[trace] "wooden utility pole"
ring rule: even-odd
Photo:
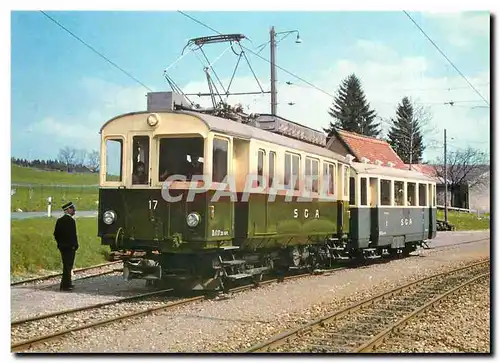
[[[447,173],[447,144],[446,129],[444,129],[444,174],[445,194],[444,213],[445,219],[445,223],[448,223],[448,200]]]
[[[275,116],[277,115],[277,100],[276,77],[276,34],[274,26],[272,26],[270,32],[270,51],[271,79],[271,114]]]

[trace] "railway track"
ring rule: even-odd
[[[115,269],[102,272],[99,272],[95,274],[87,274],[89,271],[109,267],[114,265],[118,265],[121,261],[115,261],[77,269],[73,269],[73,273],[76,280],[80,280],[84,279],[112,273],[121,271],[121,269]],[[57,279],[62,277],[62,273],[57,273],[59,274],[54,274],[36,277],[15,282],[11,283],[10,287],[32,284],[39,284],[48,281]],[[78,275],[83,275],[79,278]]]
[[[102,326],[130,318],[141,316],[206,299],[208,296],[199,296],[167,302],[163,300],[150,301],[130,307],[129,303],[149,298],[158,298],[173,291],[169,289],[157,291],[81,308],[67,310],[11,322],[11,334],[12,338],[11,351],[16,352],[25,350],[46,342],[58,339],[73,332]],[[330,269],[293,275],[282,278],[272,278],[262,281],[257,284],[250,284],[231,289],[228,293],[236,293],[272,283],[307,277],[313,274],[322,275],[328,275],[353,266],[349,265]],[[77,314],[88,314],[92,312],[92,322],[87,322]],[[35,335],[43,329],[54,332],[46,335]],[[467,241],[470,243],[484,240],[486,239]],[[382,262],[375,259],[374,263]],[[88,270],[92,268],[81,269]]]
[[[180,298],[166,302],[162,300],[152,302],[148,300],[138,305],[132,303],[140,300],[154,297],[158,298],[173,291],[172,289],[167,289],[125,298],[109,302],[73,309],[58,312],[15,321],[11,323],[11,340],[15,342],[11,344],[11,352],[21,352],[47,342],[55,340],[77,331],[104,326],[112,323],[161,311],[203,300],[209,298],[203,295],[187,298]],[[274,278],[262,281],[257,284],[250,284],[233,288],[228,293],[236,293],[277,282],[301,278],[311,276],[311,272],[278,278]],[[87,322],[76,314],[92,314],[92,322]],[[345,268],[341,267],[317,272],[317,274],[328,274]],[[56,331],[50,334],[35,336],[42,330]]]
[[[372,351],[408,322],[441,301],[468,285],[489,277],[490,268],[488,260],[426,278],[405,285],[328,315],[292,330],[276,336],[265,342],[253,346],[245,352],[306,353],[355,353]]]

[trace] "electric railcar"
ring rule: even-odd
[[[108,246],[123,260],[125,278],[130,279],[138,278],[182,289],[219,290],[233,281],[262,278],[263,273],[328,266],[338,259],[377,258],[385,254],[394,255],[407,254],[436,235],[436,214],[435,183],[422,174],[381,165],[357,163],[324,147],[318,141],[322,136],[304,127],[285,120],[273,131],[266,130],[269,118],[261,118],[262,123],[248,124],[196,111],[176,108],[171,96],[169,106],[121,115],[108,121],[101,129],[101,157],[98,234],[103,244]]]

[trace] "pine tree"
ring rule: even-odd
[[[408,97],[404,97],[398,106],[396,112],[396,119],[392,119],[392,124],[388,136],[388,142],[405,164],[417,164],[421,162],[424,149],[422,132],[419,118],[411,101]]]
[[[370,110],[370,106],[366,99],[360,80],[355,74],[351,74],[347,78],[343,80],[333,104],[328,113],[335,120],[330,122],[329,127],[323,130],[331,137],[335,129],[340,129],[357,133],[363,135],[377,137],[380,132],[379,128],[380,124],[375,123],[376,114],[374,110]]]

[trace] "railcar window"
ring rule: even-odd
[[[381,203],[381,205],[391,205],[391,181],[389,180],[381,179],[380,182]]]
[[[360,196],[361,202],[360,200],[360,205],[365,206],[368,204],[367,199],[367,178],[361,178],[360,181],[361,185],[360,192]]]
[[[407,194],[408,206],[416,206],[416,183],[407,182]]]
[[[263,180],[264,161],[265,151],[263,150],[258,150],[258,156],[257,169],[258,179],[257,183],[259,187],[260,186],[263,184],[264,178]]]
[[[107,139],[106,142],[106,151],[105,149],[106,157],[106,181],[110,182],[115,181],[122,182],[122,163],[123,145],[123,141],[120,139]]]
[[[351,205],[355,205],[355,179],[354,177],[350,177],[349,180],[349,204]]]
[[[270,151],[269,156],[269,166],[268,164],[269,171],[269,175],[268,173],[269,179],[269,187],[271,187],[273,185],[275,172],[275,162],[276,154],[274,151]]]
[[[318,189],[319,183],[319,162],[316,160],[308,158],[306,158],[306,168],[305,172],[306,178],[306,189],[307,191],[311,191],[317,193],[319,188]]]
[[[420,184],[419,182],[419,206],[426,206],[427,202],[427,185],[425,184]]]
[[[326,190],[328,195],[334,195],[335,193],[335,187],[336,169],[336,165],[334,164],[327,163],[323,163],[323,172],[324,176],[323,180],[324,184],[323,183],[322,191]]]
[[[312,183],[312,191],[316,193],[318,193],[319,189],[319,161],[317,160],[312,160],[312,174],[313,178]]]
[[[293,184],[295,190],[299,190],[299,174],[300,158],[298,155],[294,155],[287,153],[285,155],[285,177],[284,183],[286,189],[291,189]]]
[[[215,138],[213,144],[213,168],[212,172],[214,177],[212,178],[213,182],[223,182],[227,175],[228,171],[228,146],[229,144],[227,140]]]
[[[436,185],[433,185],[433,197],[432,195],[433,204],[434,208],[436,205],[436,198],[437,200],[436,191]]]
[[[149,136],[134,136],[133,138],[132,165],[132,184],[147,184],[149,179],[149,153],[150,145]]]
[[[344,196],[350,195],[349,194],[349,170],[347,166],[344,166]]]
[[[404,204],[404,182],[400,181],[395,181],[394,184],[394,202],[396,206],[403,206]]]
[[[311,165],[312,161],[310,158],[306,158],[305,165],[305,190],[307,191],[311,191],[312,180],[311,175]]]
[[[169,177],[173,175],[180,175],[185,176],[187,181],[192,180],[194,175],[203,175],[204,151],[204,139],[201,137],[180,138],[172,137],[167,138],[161,138],[159,144],[159,180],[164,181]]]
[[[376,206],[378,203],[378,179],[373,177],[369,179],[370,185],[370,206]]]

